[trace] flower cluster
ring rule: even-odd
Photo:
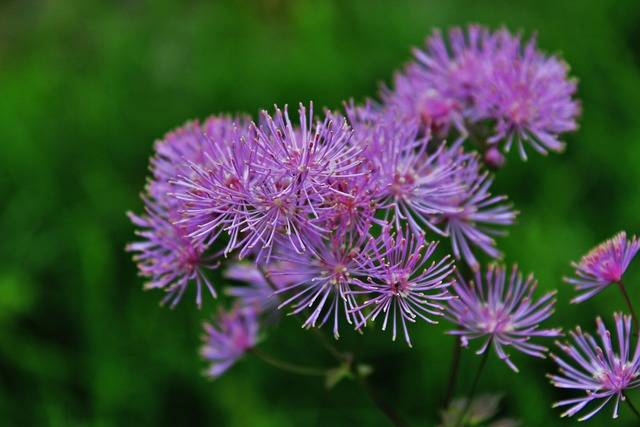
[[[443,138],[447,137],[452,127],[462,135],[477,132],[479,127],[488,135],[487,146],[501,144],[507,152],[515,142],[523,159],[527,158],[524,146],[525,142],[542,154],[552,151],[561,151],[565,145],[558,139],[559,134],[577,129],[576,119],[580,112],[580,105],[572,97],[576,90],[576,80],[568,78],[568,66],[554,56],[547,56],[537,50],[535,37],[524,44],[520,36],[513,36],[504,28],[493,33],[477,25],[470,25],[466,33],[460,28],[453,28],[449,34],[449,47],[440,31],[436,31],[427,40],[425,49],[414,49],[415,61],[395,76],[394,89],[383,92],[385,102],[396,106],[402,114],[419,117],[423,126]]]
[[[502,257],[495,237],[506,234],[506,228],[515,223],[517,213],[504,195],[492,195],[493,173],[505,163],[501,152],[516,144],[525,160],[524,141],[543,154],[561,149],[560,134],[575,130],[580,105],[572,98],[577,86],[564,63],[535,49],[535,38],[525,42],[503,29],[494,32],[472,25],[467,30],[453,29],[447,43],[438,31],[428,39],[424,50],[415,49],[414,58],[396,78],[392,89],[384,88],[380,101],[346,102],[343,111],[314,111],[313,104],[300,105],[296,116],[287,107],[261,112],[256,121],[246,116],[213,116],[202,123],[190,122],[156,142],[150,177],[144,193],[145,214],[129,214],[141,239],[128,245],[149,288],[163,289],[174,307],[193,283],[198,307],[202,301],[202,287],[233,301],[231,311],[221,310],[215,323],[207,324],[203,357],[213,363],[208,375],[217,377],[257,343],[258,329],[267,325],[279,309],[301,318],[304,328],[319,328],[329,323],[336,340],[345,324],[363,334],[371,323],[380,322],[383,330],[390,328],[393,339],[400,333],[411,347],[410,330],[416,322],[431,324],[443,317],[456,323],[463,342],[486,336],[485,349],[491,342],[500,357],[516,370],[503,348],[508,346],[541,358],[546,348],[527,341],[531,337],[558,336],[558,330],[537,328],[553,311],[552,293],[533,302],[533,278],[523,280],[515,268],[509,278],[503,267],[488,267],[485,288],[480,273],[482,263]],[[225,275],[234,285],[216,284],[207,272],[225,262]],[[452,278],[455,267],[476,276],[475,282]]]

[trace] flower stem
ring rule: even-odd
[[[638,418],[640,418],[640,413],[638,410],[632,403],[625,392],[623,391],[622,390],[622,394],[625,400],[631,409]]]
[[[445,409],[449,407],[455,391],[461,353],[461,347],[457,336],[454,340],[454,347],[449,378],[448,384],[443,405]]]
[[[625,301],[630,311],[630,313],[632,317],[633,324],[637,335],[640,331],[640,327],[639,326],[638,319],[633,308],[629,297],[626,291],[626,289],[621,279],[620,281],[615,282],[619,285],[618,286],[621,291]]]
[[[373,389],[368,381],[361,374],[357,372],[357,367],[351,370],[363,388],[371,399],[392,424],[397,427],[408,427],[408,425],[390,405]]]
[[[480,377],[487,360],[490,351],[491,343],[493,336],[491,336],[487,344],[487,348],[484,353],[472,384],[470,389],[469,394],[464,407],[456,424],[456,427],[461,427],[465,417],[470,407],[476,392]]]
[[[316,376],[323,376],[327,375],[327,370],[312,368],[304,367],[292,364],[279,360],[267,355],[253,347],[250,352],[268,364],[275,367],[285,371],[301,375]]]
[[[400,416],[396,410],[376,392],[366,378],[358,368],[362,352],[362,335],[358,334],[356,337],[353,360],[351,362],[350,367],[350,371],[361,385],[369,397],[379,409],[395,427],[407,427],[408,425]]]
[[[371,399],[392,424],[397,427],[407,427],[408,425],[388,403],[378,394],[374,390],[363,375],[358,370],[358,363],[355,359],[349,360],[350,356],[341,352],[318,330],[314,328],[310,328],[311,331],[323,347],[335,358],[342,363],[349,362],[349,367],[350,371],[358,381]],[[264,358],[263,354],[258,355],[266,362],[282,369],[297,373],[302,373],[302,369],[306,375],[326,375],[327,371],[322,371],[299,367],[287,364],[272,359],[268,360]],[[278,289],[270,279],[263,268],[258,267],[269,286],[275,291]],[[304,324],[305,321],[301,313],[296,313],[296,317]],[[360,343],[358,340],[356,350],[356,354],[358,358],[361,351],[360,347]],[[256,350],[252,350],[255,355]],[[361,339],[359,335],[357,339]],[[277,364],[271,362],[276,362]]]

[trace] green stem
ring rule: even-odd
[[[350,371],[364,389],[368,396],[393,425],[397,427],[405,427],[409,425],[403,420],[395,409],[384,399],[376,392],[366,378],[358,369],[362,353],[362,334],[357,334],[353,359],[350,365]]]
[[[494,336],[491,336],[487,345],[486,351],[484,353],[477,371],[474,380],[470,389],[469,394],[464,407],[456,424],[456,427],[461,427],[464,419],[470,407],[476,392],[480,377],[489,355],[491,344]]]
[[[262,360],[266,363],[279,369],[301,375],[314,376],[323,376],[327,375],[327,370],[312,368],[304,367],[288,363],[274,358],[263,353],[254,348],[249,351]]]
[[[352,365],[351,371],[365,391],[371,400],[375,403],[378,408],[395,427],[408,427],[408,425],[400,416],[372,387],[365,377],[360,374],[357,370],[357,365]]]
[[[626,291],[626,289],[621,279],[620,281],[615,282],[619,285],[618,286],[622,293],[624,299],[630,311],[630,313],[632,317],[633,324],[636,331],[636,334],[640,332],[639,323],[638,324],[638,319],[632,306],[631,301]]]
[[[640,418],[640,413],[638,410],[632,403],[625,392],[623,391],[622,390],[622,394],[625,400],[631,409],[638,418]]]
[[[443,406],[444,409],[448,408],[450,404],[454,394],[456,386],[459,367],[460,358],[461,354],[461,347],[457,336],[454,341],[454,347],[449,378],[447,389],[445,394],[445,398]]]

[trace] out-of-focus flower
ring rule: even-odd
[[[576,120],[580,113],[580,104],[572,99],[577,87],[576,80],[568,77],[569,66],[554,56],[547,56],[537,50],[535,38],[531,38],[524,47],[519,36],[514,37],[506,30],[502,29],[497,32],[499,54],[494,55],[488,68],[487,81],[478,88],[473,120],[491,119],[496,121],[494,134],[487,142],[496,143],[504,141],[505,150],[509,151],[514,141],[517,143],[520,155],[523,160],[528,159],[524,147],[525,142],[542,154],[552,151],[558,152],[563,150],[565,144],[557,138],[560,134],[577,130]]]
[[[448,261],[448,256],[438,261],[432,261],[430,265],[424,266],[436,250],[437,243],[426,244],[424,233],[414,235],[407,226],[405,233],[393,232],[387,227],[377,238],[370,239],[359,258],[362,270],[366,272],[367,280],[356,279],[356,283],[364,289],[352,292],[356,294],[363,294],[370,298],[353,310],[363,313],[362,320],[355,326],[358,328],[364,325],[369,319],[374,320],[379,316],[383,317],[382,329],[385,330],[391,319],[392,339],[396,338],[399,322],[402,328],[407,343],[411,346],[407,322],[414,323],[418,318],[430,323],[438,323],[431,318],[442,316],[443,305],[438,301],[444,301],[452,298],[447,289],[450,283],[443,281],[452,273],[452,263]]]
[[[631,342],[632,332],[632,322],[631,317],[616,313],[614,316],[618,341],[615,348],[612,342],[611,335],[600,318],[596,320],[598,330],[599,342],[591,335],[582,331],[580,327],[570,333],[576,345],[565,343],[556,343],[573,362],[568,363],[558,356],[551,354],[552,359],[559,365],[560,375],[548,375],[555,387],[582,390],[586,391],[586,396],[556,402],[553,407],[572,405],[561,416],[573,416],[584,408],[592,401],[603,400],[596,408],[578,420],[582,421],[590,418],[604,407],[611,399],[615,399],[613,418],[617,418],[619,402],[626,399],[625,391],[640,386],[640,346],[637,342],[633,351]]]
[[[568,77],[568,66],[555,56],[548,56],[537,50],[535,37],[523,45],[520,35],[513,36],[505,28],[492,32],[478,25],[470,25],[465,33],[461,28],[450,29],[448,43],[438,29],[426,40],[426,49],[414,49],[415,61],[409,64],[402,73],[396,74],[393,90],[383,89],[382,97],[386,105],[399,111],[401,115],[420,121],[424,127],[442,138],[447,138],[452,127],[462,136],[482,131],[476,136],[486,140],[488,144],[501,144],[507,152],[515,142],[522,158],[526,161],[525,142],[542,154],[563,149],[564,145],[559,139],[559,134],[577,130],[576,120],[580,113],[580,104],[572,98],[576,90],[576,80]]]
[[[189,283],[194,281],[196,286],[196,302],[199,308],[202,302],[202,288],[204,284],[215,298],[216,293],[204,270],[216,268],[218,264],[212,257],[204,255],[204,247],[193,243],[186,235],[185,230],[169,221],[156,203],[147,200],[147,214],[139,216],[129,212],[129,217],[134,224],[142,229],[136,232],[143,240],[128,244],[126,250],[135,252],[134,259],[137,263],[140,274],[150,279],[145,285],[145,289],[163,288],[167,293],[162,303],[172,300],[171,307],[175,307],[181,298]]]
[[[458,298],[449,300],[445,317],[457,325],[458,329],[449,332],[449,334],[460,336],[462,345],[466,347],[470,340],[483,339],[484,343],[477,354],[483,354],[491,344],[500,359],[504,360],[513,371],[518,372],[517,368],[505,351],[505,347],[510,347],[532,356],[543,358],[547,348],[529,341],[531,337],[556,337],[562,335],[558,329],[539,329],[538,324],[548,318],[553,312],[555,292],[549,292],[535,302],[533,296],[537,283],[530,274],[524,281],[515,264],[509,276],[506,271],[506,267],[492,264],[487,268],[484,282],[480,270],[475,272],[475,280],[467,283],[460,277],[452,285],[452,293]]]
[[[241,358],[245,353],[257,344],[259,327],[256,312],[249,307],[236,306],[227,312],[221,308],[218,314],[211,323],[203,323],[205,334],[203,338],[204,343],[200,352],[202,358],[210,364],[205,373],[208,377],[215,379],[219,377]]]
[[[211,255],[205,254],[209,245],[200,240],[192,240],[192,232],[199,230],[201,224],[190,223],[183,218],[183,211],[189,207],[189,201],[179,195],[181,188],[173,183],[179,178],[190,179],[197,175],[196,168],[208,163],[218,148],[228,144],[236,126],[234,120],[246,125],[248,118],[241,116],[235,118],[224,116],[215,116],[206,120],[202,126],[197,122],[191,122],[169,133],[163,139],[155,142],[155,153],[151,161],[151,174],[142,197],[145,204],[146,213],[141,215],[128,213],[131,220],[140,229],[136,232],[143,240],[127,244],[127,251],[135,252],[134,259],[137,263],[141,275],[148,278],[145,288],[162,288],[168,292],[162,303],[171,300],[172,308],[177,304],[190,282],[195,282],[197,290],[196,301],[199,307],[202,301],[202,287],[206,286],[211,294],[215,297],[215,292],[204,270],[215,268],[218,264]]]
[[[586,300],[598,293],[612,283],[620,283],[623,275],[640,248],[640,243],[634,235],[629,241],[624,230],[612,238],[602,243],[593,249],[581,259],[579,263],[572,262],[572,266],[576,269],[576,278],[564,278],[565,282],[575,285],[576,290],[583,293],[572,299],[571,303],[578,303]]]

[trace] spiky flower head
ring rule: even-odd
[[[385,330],[391,321],[392,339],[396,339],[399,323],[403,331],[407,343],[411,346],[407,323],[414,323],[418,319],[431,323],[438,323],[432,318],[442,316],[443,305],[439,302],[448,300],[453,297],[446,291],[450,283],[445,281],[452,271],[452,264],[447,256],[439,260],[427,264],[436,249],[437,242],[427,243],[424,234],[411,233],[407,226],[404,233],[396,232],[388,227],[376,238],[370,239],[359,258],[362,270],[366,273],[366,279],[359,279],[355,281],[363,290],[353,291],[354,294],[362,294],[369,299],[357,307],[352,311],[363,313],[362,320],[355,327],[362,327],[369,319],[374,320],[379,316],[383,317],[382,329]]]
[[[564,278],[565,282],[575,285],[576,290],[582,293],[570,301],[577,304],[588,299],[601,291],[612,283],[620,283],[623,275],[640,248],[640,243],[634,235],[629,241],[626,234],[623,230],[612,238],[602,243],[593,249],[577,263],[573,262],[571,264],[576,270],[576,278]]]
[[[333,333],[336,339],[339,337],[339,326],[344,318],[349,325],[359,324],[363,317],[359,311],[353,312],[357,304],[353,292],[356,277],[362,276],[364,272],[358,261],[366,236],[355,233],[335,234],[326,239],[310,236],[305,237],[307,250],[301,254],[287,249],[285,245],[279,247],[279,252],[273,257],[285,267],[269,273],[271,278],[281,281],[293,277],[289,286],[282,287],[276,293],[283,301],[278,308],[292,307],[292,314],[301,314],[310,311],[302,327],[320,327],[329,321],[333,323]]]
[[[505,151],[509,151],[514,141],[518,146],[518,150],[522,159],[526,160],[525,142],[541,154],[545,154],[549,151],[558,152],[564,150],[564,143],[559,140],[558,135],[577,130],[576,120],[580,113],[580,104],[572,99],[577,87],[576,80],[568,77],[569,66],[554,56],[547,56],[537,50],[535,36],[524,45],[520,36],[513,36],[503,29],[496,34],[498,52],[492,58],[486,83],[478,88],[477,101],[474,111],[474,120],[488,119],[497,121],[492,136],[487,142],[497,144],[503,140]]]
[[[507,152],[515,142],[523,159],[527,158],[524,142],[542,154],[563,149],[564,145],[559,139],[559,134],[577,130],[576,120],[580,113],[580,104],[573,99],[577,85],[575,79],[568,77],[568,66],[555,56],[548,56],[537,49],[535,37],[524,44],[520,35],[512,35],[505,28],[492,32],[478,25],[470,25],[466,32],[460,28],[450,29],[448,40],[437,30],[427,39],[425,49],[414,49],[415,60],[396,76],[393,90],[384,90],[382,95],[386,105],[399,110],[406,116],[419,120],[425,127],[445,139],[453,127],[462,136],[482,130],[479,135],[490,145],[499,143]]]
[[[234,306],[229,312],[221,308],[217,316],[212,323],[203,323],[205,334],[203,338],[204,343],[200,351],[201,357],[210,364],[204,374],[214,380],[225,372],[249,350],[257,344],[259,327],[256,312],[249,307]]]
[[[553,312],[555,292],[550,292],[535,301],[533,296],[537,283],[530,274],[525,281],[515,264],[509,274],[504,266],[493,264],[488,266],[484,280],[479,269],[475,274],[475,279],[467,282],[459,276],[452,286],[452,292],[458,298],[449,300],[445,317],[457,325],[457,329],[450,331],[449,334],[460,336],[461,344],[466,347],[471,340],[478,339],[484,340],[483,346],[475,353],[482,354],[492,345],[497,354],[513,371],[518,372],[516,365],[510,360],[505,348],[510,347],[532,356],[543,358],[547,348],[530,342],[530,337],[556,337],[562,335],[558,329],[539,329],[539,323],[548,318]]]
[[[560,375],[548,375],[555,387],[582,390],[586,392],[586,396],[555,402],[554,407],[570,405],[569,409],[560,416],[573,416],[587,406],[590,402],[602,400],[595,409],[580,418],[579,421],[589,419],[603,408],[612,399],[616,400],[612,418],[618,418],[618,409],[620,401],[626,399],[625,391],[640,386],[640,346],[637,341],[633,350],[631,342],[632,332],[632,317],[616,313],[614,317],[616,326],[617,346],[612,341],[610,332],[606,328],[600,317],[596,319],[598,339],[576,327],[575,331],[570,331],[570,335],[575,344],[556,342],[559,348],[570,358],[568,362],[554,354],[550,354],[559,367]]]
[[[202,303],[202,289],[204,285],[215,298],[216,293],[206,274],[205,270],[216,268],[219,264],[210,256],[204,254],[205,247],[192,243],[182,228],[170,222],[155,203],[149,201],[146,215],[137,215],[129,213],[130,220],[141,229],[136,232],[143,239],[128,244],[126,250],[135,253],[134,258],[136,262],[141,276],[148,278],[145,289],[164,289],[167,294],[161,304],[171,301],[172,309],[178,303],[190,283],[194,282],[196,289],[196,302],[199,308]]]
[[[128,213],[131,220],[138,229],[137,234],[142,240],[127,244],[127,250],[135,253],[134,258],[137,263],[141,275],[149,279],[145,286],[146,289],[159,288],[166,290],[167,294],[162,303],[170,301],[172,308],[178,303],[190,282],[196,284],[196,301],[199,307],[202,302],[202,288],[206,287],[212,295],[217,295],[206,274],[206,270],[217,267],[218,263],[212,255],[207,254],[208,243],[192,239],[192,234],[200,229],[201,223],[191,223],[183,217],[184,210],[189,208],[189,200],[182,196],[176,195],[182,189],[174,183],[178,178],[193,179],[197,174],[197,168],[207,163],[219,147],[227,146],[237,123],[247,125],[247,117],[212,116],[201,125],[197,122],[189,122],[182,127],[167,133],[163,139],[156,142],[154,146],[155,153],[151,160],[151,173],[142,198],[145,204],[145,214]]]
[[[358,164],[358,149],[349,145],[351,130],[345,119],[326,113],[324,121],[316,121],[312,107],[308,110],[301,104],[299,112],[299,123],[291,123],[286,106],[283,112],[277,108],[274,116],[263,111],[259,125],[252,124],[247,132],[235,132],[230,142],[218,150],[204,166],[192,165],[195,177],[183,177],[176,183],[185,189],[179,197],[185,202],[184,221],[198,228],[190,236],[199,241],[210,243],[224,232],[230,236],[224,252],[228,254],[237,249],[241,258],[253,255],[268,262],[273,250],[275,235],[282,234],[288,237],[289,245],[299,252],[306,250],[300,232],[320,234],[328,232],[322,212],[331,209],[325,198],[335,190],[332,186],[332,179],[358,174],[352,171]]]
[[[451,177],[463,190],[448,197],[443,203],[448,204],[448,209],[431,217],[431,222],[436,226],[443,227],[444,232],[450,235],[453,253],[456,259],[462,259],[474,270],[479,269],[479,263],[474,252],[475,247],[493,258],[499,258],[502,254],[496,247],[494,236],[506,235],[506,231],[500,228],[514,223],[518,212],[512,209],[510,204],[506,203],[507,197],[503,195],[495,196],[490,193],[490,188],[493,182],[493,177],[486,172],[482,172],[477,156],[456,150],[449,155],[455,156],[459,165]]]

